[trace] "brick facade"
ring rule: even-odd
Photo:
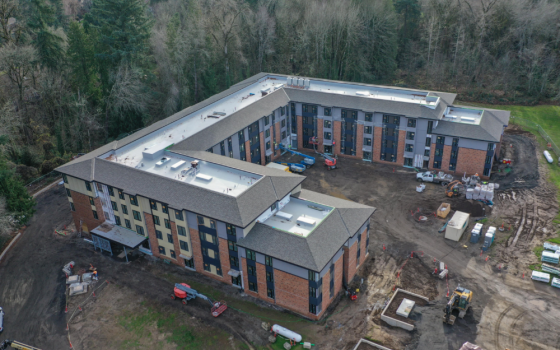
[[[332,139],[336,141],[336,143],[333,148],[333,154],[338,155],[340,155],[341,139],[340,141],[341,133],[341,122],[339,121],[333,121],[333,132]]]
[[[303,149],[303,121],[302,116],[297,115],[299,116],[295,117],[297,118],[297,146],[299,150]]]
[[[273,302],[275,301],[269,298],[268,299],[267,293],[266,274],[266,270],[265,265],[261,264],[257,262],[256,265],[257,278],[258,292],[258,296],[259,298],[269,302]]]
[[[372,160],[378,162],[376,161],[380,161],[381,152],[382,136],[382,128],[380,127],[374,127],[373,148]]]
[[[94,203],[98,217],[96,220],[93,215],[92,207],[89,200],[89,196],[70,190],[71,194],[72,200],[74,204],[75,211],[71,212],[77,230],[81,230],[82,226],[80,223],[85,224],[87,227],[88,232],[105,222],[104,214],[100,198],[94,198]]]
[[[210,274],[214,278],[222,281],[227,284],[232,284],[231,278],[228,274],[230,268],[229,251],[228,244],[227,240],[222,238],[218,238],[219,246],[219,252],[220,262],[222,273],[222,277],[216,275]]]
[[[259,134],[260,148],[261,161],[261,165],[266,165],[266,159],[265,161],[266,152],[265,145],[264,132],[260,132]]]
[[[174,250],[176,255],[176,259],[177,265],[181,266],[185,266],[184,261],[184,259],[180,257],[181,252],[178,233],[177,232],[177,227],[175,222],[171,221],[170,220],[171,233],[173,238],[173,242]]]
[[[361,259],[360,264],[362,264],[365,260],[369,254],[369,252],[366,245],[367,245],[367,228],[362,232],[361,243]]]
[[[472,175],[478,173],[481,178],[488,179],[488,177],[483,177],[484,166],[487,152],[483,150],[477,150],[465,148],[459,148],[457,162],[456,172],[460,174],[467,173],[467,175]]]
[[[276,269],[274,269],[275,285],[275,300],[278,305],[298,313],[312,319],[317,319],[318,317],[310,313],[309,312],[309,284],[308,280]]]
[[[275,131],[274,131],[277,144],[281,143],[281,131],[280,122],[276,122],[274,127]],[[280,149],[274,145],[274,141],[272,137],[271,139],[272,141],[272,145],[274,152],[272,156],[272,159],[276,159],[276,158],[280,157],[281,153]],[[272,129],[271,131],[271,136],[272,134]]]
[[[356,148],[355,152],[356,154],[356,158],[361,159],[363,159],[363,146],[364,136],[363,138],[364,132],[364,125],[360,124],[357,124]]]
[[[406,130],[399,130],[398,133],[398,142],[397,155],[397,159],[396,163],[392,163],[394,164],[402,166],[404,165],[404,154],[405,146],[406,134]]]
[[[332,299],[330,296],[330,268],[328,271],[323,277],[323,285],[322,289],[323,293],[322,312],[326,311],[328,307],[338,294],[343,288],[343,257],[341,257],[335,262],[334,273],[335,276],[334,281],[334,291]]]
[[[251,162],[250,146],[250,142],[248,139],[246,142],[245,140],[245,144],[246,160],[247,162]]]
[[[432,143],[430,147],[430,158],[429,162],[428,169],[432,170],[434,169],[433,167],[435,152],[435,143]]]
[[[320,119],[317,119],[317,137],[318,145],[316,145],[317,151],[321,153],[324,153],[324,147],[323,143],[324,139],[324,131],[323,133],[324,127],[324,120]],[[332,136],[331,134],[331,138],[332,140]]]
[[[449,171],[449,167],[451,154],[452,146],[448,145],[444,145],[442,160],[441,169],[443,171]]]
[[[344,246],[344,269],[345,283],[348,284],[354,277],[356,273],[356,268],[357,246],[357,241],[349,248]]]

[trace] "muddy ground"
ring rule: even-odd
[[[245,348],[266,349],[268,333],[262,327],[262,321],[277,323],[299,332],[316,344],[315,349],[352,349],[360,337],[373,339],[392,349],[443,350],[457,349],[468,340],[486,349],[560,349],[560,337],[551,325],[560,323],[560,291],[547,285],[530,281],[528,265],[538,261],[532,249],[558,230],[552,220],[558,211],[555,190],[545,182],[546,168],[540,166],[513,173],[521,167],[514,164],[514,170],[504,177],[493,208],[459,198],[446,198],[442,186],[427,183],[425,193],[417,193],[414,170],[340,158],[338,170],[326,171],[319,163],[307,170],[304,188],[374,206],[378,209],[372,217],[369,257],[351,287],[360,289],[358,300],[353,303],[342,295],[320,323],[309,322],[245,296],[232,288],[191,272],[139,256],[128,264],[97,252],[80,238],[55,236],[53,230],[71,222],[71,218],[64,192],[59,186],[39,196],[37,212],[26,232],[0,265],[0,304],[6,311],[5,330],[0,339],[13,338],[47,349],[63,349],[68,347],[66,324],[75,307],[85,296],[70,299],[69,313],[65,314],[64,277],[60,269],[69,260],[75,260],[80,269],[92,263],[100,269],[101,283],[107,279],[111,284],[99,290],[98,296],[84,304],[83,312],[69,322],[71,338],[76,349],[241,349]],[[505,226],[490,251],[481,255],[481,242],[470,245],[468,233],[458,242],[447,241],[439,230],[446,221],[432,215],[443,201],[450,203],[452,210],[471,210],[473,214],[467,233],[474,225],[474,220],[487,217],[487,225]],[[428,305],[416,308],[413,317],[417,330],[410,332],[388,326],[378,316],[397,286],[430,298]],[[233,307],[216,319],[211,316],[205,303],[197,300],[185,307],[169,298],[173,282],[187,281],[206,293],[226,298]],[[474,291],[472,310],[452,327],[443,324],[441,319],[448,289],[452,291],[458,284]],[[509,151],[516,152],[527,152],[527,144],[532,145],[535,159],[538,145],[525,134],[516,131],[507,134],[519,139]],[[433,275],[434,259],[444,262],[449,270],[448,280],[441,280]],[[537,181],[536,187],[525,186],[528,180]],[[514,246],[512,237],[517,231],[521,232]],[[418,221],[419,213],[429,219]]]

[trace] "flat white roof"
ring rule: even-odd
[[[307,237],[332,211],[335,208],[308,201],[292,197],[288,203],[280,210],[281,214],[277,215],[275,214],[262,223],[273,228],[303,237]],[[293,216],[288,220],[289,215]]]
[[[479,109],[463,107],[459,107],[449,106],[445,112],[442,120],[455,122],[459,123],[475,125],[479,125],[484,113],[484,109]]]

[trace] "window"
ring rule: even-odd
[[[167,234],[167,238],[169,243],[173,243],[173,238],[172,234]]]
[[[119,216],[115,216],[115,219],[116,225],[121,226],[121,220]]]
[[[88,191],[92,191],[91,184],[90,182],[85,181],[86,190]]]
[[[371,138],[364,138],[364,146],[371,146],[372,144]]]
[[[71,197],[71,192],[67,187],[66,192],[68,197]]]
[[[414,140],[415,134],[414,132],[407,132],[407,134],[406,139],[409,140]]]
[[[71,202],[70,205],[72,211],[76,211],[75,208],[74,203]]]
[[[124,204],[122,204],[121,207],[123,214],[128,214],[127,206]]]
[[[267,140],[266,145],[266,149],[269,150],[271,145],[269,140],[268,142]]]
[[[272,289],[267,289],[267,295],[268,297],[273,299],[275,298],[274,294],[274,290]]]
[[[434,161],[433,164],[433,168],[440,169],[441,167],[441,162],[439,161]]]
[[[170,252],[171,258],[176,259],[176,255],[174,250],[170,250]]]
[[[158,230],[155,231],[156,235],[156,238],[161,239],[162,241],[163,237],[162,232]]]
[[[141,218],[141,216],[139,212],[138,211],[134,211],[133,209],[133,215],[134,219],[138,221],[142,221]]]
[[[429,157],[430,155],[431,150],[429,149],[425,149],[424,152],[424,156]]]
[[[449,165],[449,169],[450,171],[454,171],[456,168],[456,163],[450,163]]]
[[[118,191],[119,195],[119,198],[123,200],[125,199],[123,191]]]
[[[327,116],[331,116],[331,108],[325,107],[324,110],[324,115]]]
[[[177,220],[179,220],[183,221],[184,219],[183,220],[183,215],[182,211],[177,211],[176,209],[175,214],[175,216]]]
[[[198,225],[204,225],[204,219],[203,217],[199,215],[200,216],[197,216]]]
[[[236,227],[232,225],[228,224],[226,224],[226,230],[228,235],[230,235],[235,236],[236,234]]]
[[[341,112],[341,116],[342,118],[346,118],[347,116],[347,112],[346,110],[342,110]]]
[[[270,209],[272,210],[270,211],[275,211],[277,208],[277,203],[275,202],[276,203],[272,204]]]
[[[437,157],[441,157],[443,154],[443,149],[436,148],[435,151],[435,156]]]
[[[361,247],[358,245],[357,253],[356,262],[356,266],[359,266],[360,260],[361,251]]]
[[[410,127],[416,127],[416,119],[408,119],[407,126]]]
[[[257,284],[253,282],[249,282],[249,290],[254,292],[258,292]]]
[[[158,249],[159,249],[159,253],[163,255],[167,254],[165,252],[165,247],[159,246]]]
[[[125,219],[125,224],[126,228],[131,229],[131,224],[129,220],[127,219]]]
[[[327,140],[331,140],[332,136],[331,132],[324,132],[324,139]]]
[[[404,158],[404,165],[407,166],[412,166],[413,164],[413,159],[411,158]]]
[[[93,210],[92,211],[94,219],[98,219],[98,216],[97,211]]]
[[[351,114],[351,118],[355,120],[357,120],[357,111],[352,111]]]
[[[273,266],[273,261],[272,257],[266,256],[265,257],[265,265],[269,266]]]
[[[269,138],[270,136],[270,129],[266,129],[265,132],[265,138]]]
[[[309,312],[313,314],[316,314],[316,305],[312,304],[309,304]]]
[[[154,215],[153,218],[154,224],[160,226],[160,220],[158,216]]]
[[[486,156],[485,163],[486,164],[491,164],[492,160],[492,156]]]
[[[94,200],[90,195],[89,200],[90,205],[94,206],[95,205]]]
[[[363,159],[366,160],[372,160],[372,156],[371,152],[363,152]]]
[[[66,174],[64,174],[62,175],[64,183],[68,184],[68,179]]]
[[[232,278],[232,284],[237,286],[241,286],[241,276],[233,277],[232,275],[231,280]]]
[[[485,176],[489,176],[490,174],[490,170],[492,169],[488,168],[485,168],[483,172],[484,177]]]
[[[331,128],[332,126],[332,122],[329,120],[324,120],[324,128]]]
[[[425,146],[430,147],[431,145],[431,138],[429,137],[426,138]]]
[[[457,147],[458,146],[459,138],[453,138],[452,145],[453,147]]]
[[[365,121],[368,122],[372,122],[373,118],[373,114],[371,113],[366,113],[365,116]]]
[[[138,206],[138,202],[136,197],[134,196],[130,196],[130,203],[133,205]]]
[[[204,270],[210,272],[211,272],[211,269],[209,264],[204,264]]]
[[[428,121],[427,134],[431,134],[432,133],[433,125],[433,121]]]
[[[284,116],[286,111],[286,107],[284,106],[279,108],[281,109],[280,110],[281,116]]]
[[[332,146],[325,145],[324,148],[324,152],[330,154],[332,154]]]
[[[295,103],[291,103],[290,107],[291,109],[291,114],[294,115],[296,114],[296,108]]]
[[[177,229],[178,235],[182,236],[186,236],[186,230],[185,228],[181,226],[177,226]]]
[[[436,144],[444,144],[445,142],[445,137],[441,136],[437,136],[436,140]]]
[[[114,197],[114,191],[113,187],[109,186],[108,187],[107,186],[109,195]]]
[[[255,252],[248,249],[246,249],[246,257],[249,261],[250,260],[256,261],[256,254]]]
[[[282,139],[285,139],[286,137],[286,131],[282,131]]]
[[[414,148],[413,144],[406,144],[405,147],[405,151],[408,152],[413,152],[413,148]]]
[[[453,158],[457,158],[458,152],[456,149],[455,151],[452,151],[451,154],[451,156],[449,157]]]
[[[239,267],[239,260],[238,258],[234,256],[230,256],[230,266],[233,267]]]
[[[272,272],[268,272],[267,270],[266,275],[266,281],[271,282],[275,281],[274,280],[273,278],[273,274]]]
[[[228,240],[228,246],[229,250],[234,251],[238,251],[238,248],[236,242],[235,242]]]
[[[248,265],[247,267],[248,275],[253,276],[257,276],[256,273],[256,267],[251,265]]]
[[[158,209],[157,207],[157,203],[153,201],[150,201],[150,205],[152,210],[156,210]]]
[[[163,204],[162,205],[162,212],[166,214],[168,214],[168,206]]]
[[[267,125],[270,123],[270,118],[269,116],[265,116],[264,119],[264,124]]]
[[[180,249],[182,250],[189,251],[188,244],[187,242],[179,240],[180,245]]]
[[[318,280],[318,276],[317,272],[316,272],[309,270],[308,273],[308,279],[313,281],[317,281]]]
[[[317,294],[316,289],[317,288],[309,287],[309,297],[314,298],[315,298]]]
[[[374,129],[370,126],[365,126],[364,129],[364,133],[367,134],[372,134],[372,129]]]
[[[194,269],[194,259],[191,258],[190,260],[185,259],[184,261],[185,265],[185,267],[192,269]]]
[[[216,255],[214,250],[212,249],[207,248],[203,247],[202,250],[204,256],[209,256],[207,257],[215,258]]]
[[[170,220],[168,219],[164,219],[164,224],[166,228],[171,229]]]
[[[111,200],[111,205],[113,210],[116,211],[118,211],[118,206],[116,202],[112,201]]]
[[[142,226],[138,225],[136,225],[136,232],[140,235],[144,235],[144,228]]]
[[[281,128],[284,128],[286,125],[286,121],[284,118],[281,122]]]

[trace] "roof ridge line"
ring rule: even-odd
[[[352,237],[350,233],[350,231],[347,226],[344,219],[343,218],[339,208],[335,208],[340,217],[340,218],[342,221],[347,231],[348,236],[349,238]]]

